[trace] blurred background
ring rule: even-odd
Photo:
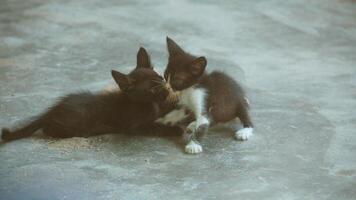
[[[61,95],[80,90],[98,91],[112,82],[109,70],[114,69],[129,72],[136,63],[136,53],[141,45],[147,49],[157,70],[162,72],[167,62],[165,38],[169,36],[185,49],[193,54],[208,57],[208,71],[221,70],[226,72],[244,85],[252,105],[252,115],[256,128],[255,134],[251,140],[244,142],[233,141],[232,133],[225,130],[212,130],[203,144],[204,153],[192,156],[184,154],[180,142],[157,138],[131,137],[112,135],[89,138],[77,138],[62,140],[35,138],[26,139],[0,145],[0,199],[216,199],[356,199],[356,114],[356,2],[346,0],[265,0],[247,1],[233,0],[219,1],[157,0],[145,1],[123,0],[60,0],[0,0],[0,127],[12,125],[41,112]]]

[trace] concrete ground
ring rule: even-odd
[[[255,134],[248,142],[233,141],[232,133],[223,128],[212,130],[204,142],[204,153],[197,155],[186,155],[177,139],[133,137],[110,135],[92,138],[77,138],[61,140],[39,137],[34,137],[0,145],[0,199],[34,199],[38,200],[77,199],[266,199],[274,200],[285,199],[356,199],[356,1],[339,0],[289,1],[282,0],[254,1],[196,1],[154,0],[143,2],[127,0],[49,1],[41,0],[0,0],[0,127],[13,125],[41,112],[61,95],[83,89],[98,90],[111,83],[110,70],[113,68],[128,72],[135,63],[136,52],[141,45],[149,50],[156,68],[162,71],[167,61],[165,37],[170,36],[190,52],[208,57],[208,70],[220,69],[228,73],[244,84],[252,105],[252,115],[256,126]]]

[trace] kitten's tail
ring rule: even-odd
[[[42,122],[41,118],[35,120],[23,127],[15,131],[11,131],[7,128],[3,128],[1,132],[2,132],[1,137],[3,141],[8,141],[15,140],[31,136],[34,132],[42,127]]]

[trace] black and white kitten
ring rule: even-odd
[[[174,91],[177,91],[179,101],[178,104],[184,108],[174,110],[157,121],[164,124],[173,124],[186,117],[185,107],[192,111],[196,120],[189,124],[188,129],[193,132],[185,147],[185,151],[192,154],[202,152],[202,148],[199,143],[200,137],[206,133],[209,126],[219,123],[225,123],[239,118],[243,125],[243,129],[235,130],[235,137],[240,140],[247,140],[253,133],[253,126],[248,111],[249,104],[246,98],[243,90],[234,79],[221,72],[215,71],[209,74],[205,72],[207,61],[205,57],[197,57],[187,53],[171,39],[167,37],[167,46],[169,54],[169,60],[164,75],[166,79]]]
[[[47,135],[59,138],[76,137],[86,137],[96,135],[125,131],[153,124],[155,120],[162,115],[162,108],[169,92],[165,87],[165,83],[162,77],[155,72],[150,62],[149,56],[144,48],[140,48],[137,55],[137,66],[128,76],[117,71],[112,70],[112,76],[121,89],[121,91],[107,93],[95,94],[88,92],[76,93],[65,96],[57,103],[24,127],[19,127],[15,130],[11,131],[6,128],[2,129],[2,134],[1,136],[4,141],[9,141],[31,136],[36,130],[41,129]]]

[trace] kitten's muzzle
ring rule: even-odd
[[[179,100],[179,91],[174,91],[170,84],[171,83],[166,82],[165,86],[164,86],[165,88],[169,93],[166,99],[167,102],[172,103],[177,103]]]
[[[158,101],[162,101],[166,100],[167,96],[168,98],[169,93],[168,89],[164,87],[159,87],[161,88],[157,88],[155,92],[155,99]]]
[[[166,88],[167,86],[170,91],[171,91],[175,90],[173,91],[182,90],[183,88],[184,80],[181,78],[174,77],[174,80],[171,75],[172,74],[165,74],[166,82]]]

